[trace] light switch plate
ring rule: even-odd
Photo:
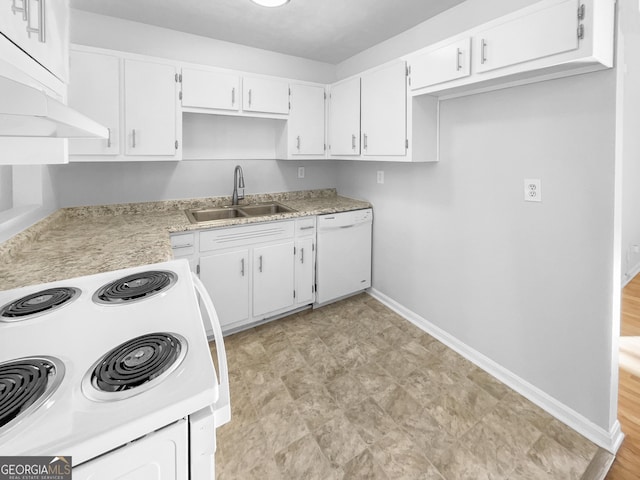
[[[377,171],[377,183],[380,184],[384,184],[384,171]]]
[[[305,177],[305,167],[298,167],[298,178],[302,179],[303,178]]]

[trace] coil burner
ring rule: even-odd
[[[60,287],[44,290],[25,296],[3,306],[0,310],[0,321],[7,322],[15,322],[29,319],[42,314],[48,313],[69,303],[80,296],[80,290],[76,288]]]
[[[64,365],[58,360],[51,357],[28,357],[0,363],[0,434],[3,434],[19,423],[40,407],[55,391],[61,382],[65,372]]]
[[[178,367],[186,355],[187,347],[186,339],[176,334],[162,333],[153,333],[140,336],[125,342],[113,349],[101,358],[83,378],[82,387],[85,395],[94,400],[103,401],[121,400],[143,392],[153,387],[159,383]]]
[[[109,283],[100,288],[93,296],[94,302],[101,304],[120,304],[138,301],[149,298],[162,292],[174,285],[177,280],[177,275],[169,271],[146,271],[132,274]]]

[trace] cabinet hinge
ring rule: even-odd
[[[183,96],[183,94],[181,90],[179,93],[179,100],[182,100]]]
[[[293,254],[296,255],[296,248],[294,245]]]
[[[288,95],[291,96],[291,89],[289,86],[288,91]]]
[[[325,143],[324,145],[324,151],[328,150],[327,149],[327,145]]]
[[[578,19],[580,20],[584,20],[585,18],[585,5],[583,4],[579,6],[578,11]]]
[[[294,300],[296,296],[296,293],[294,289],[293,294]]]
[[[405,141],[405,148],[408,149],[409,147],[409,142],[407,138]]]
[[[290,103],[289,101],[288,106],[289,112],[291,109],[291,101]]]
[[[578,27],[577,32],[577,38],[581,40],[582,39],[584,39],[584,25],[580,24]]]
[[[179,143],[177,139],[175,142],[175,149],[177,150],[179,146]]]
[[[199,263],[196,267],[196,272],[199,276],[200,272],[200,265]]]
[[[405,68],[405,73],[408,78],[411,73],[411,66],[409,65],[408,64]]]
[[[315,244],[312,243],[312,252],[315,251]]]
[[[324,100],[328,99],[327,98],[327,95],[325,91],[324,93]]]

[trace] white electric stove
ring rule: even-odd
[[[72,456],[74,478],[170,479],[214,479],[215,429],[230,420],[229,387],[224,345],[218,319],[210,299],[199,280],[191,274],[187,260],[177,260],[0,292],[0,455]],[[203,321],[211,322],[215,335],[218,370],[217,374],[210,354]],[[201,313],[197,294],[205,308]]]

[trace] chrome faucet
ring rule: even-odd
[[[236,165],[234,172],[234,185],[232,197],[232,205],[238,205],[238,201],[244,199],[244,190],[245,186],[242,168],[240,165]],[[238,188],[242,188],[242,192],[239,196],[238,192]]]

